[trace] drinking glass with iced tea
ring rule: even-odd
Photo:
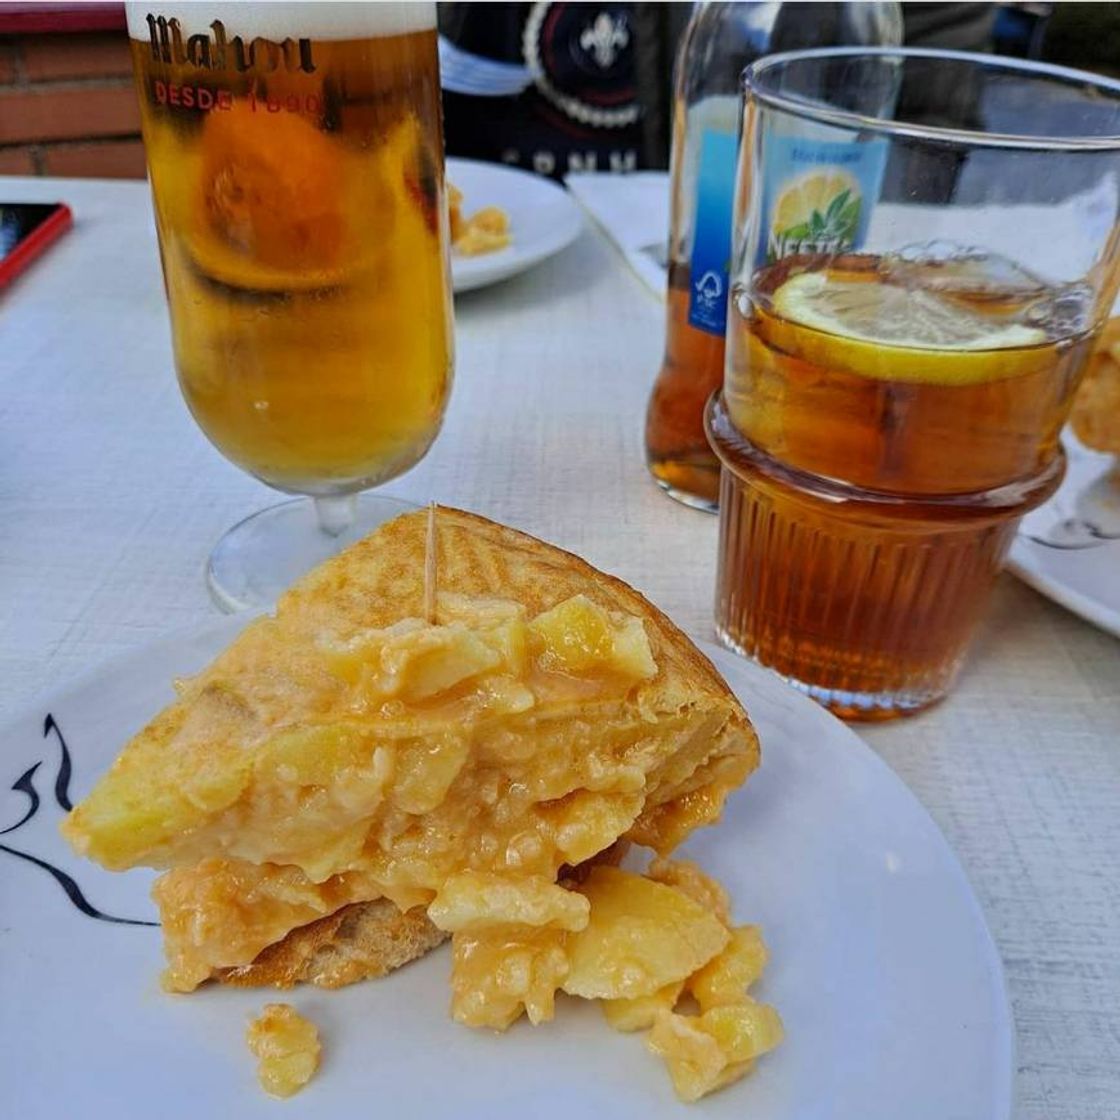
[[[1053,493],[1065,469],[1060,433],[1092,344],[1117,295],[1120,204],[1120,84],[1075,71],[953,52],[854,49],[797,52],[759,60],[745,71],[745,106],[738,181],[724,388],[709,404],[706,431],[722,462],[717,628],[725,644],[766,664],[837,713],[849,718],[889,719],[933,704],[950,688],[1021,517]]]

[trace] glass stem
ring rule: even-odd
[[[357,494],[352,494],[317,497],[313,499],[319,527],[322,532],[332,537],[337,537],[355,522],[357,507]]]

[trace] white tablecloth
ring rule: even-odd
[[[189,418],[175,384],[147,188],[139,184],[0,179],[3,200],[66,200],[74,208],[76,227],[0,300],[0,703],[11,710],[75,672],[161,633],[214,615],[201,574],[209,547],[227,526],[275,497],[215,453]],[[915,791],[947,834],[976,889],[1004,958],[1018,1031],[1018,1115],[1024,1120],[1103,1120],[1120,1117],[1120,645],[1007,577],[957,693],[941,707],[909,721],[863,729],[865,736]],[[645,473],[641,437],[645,400],[662,351],[662,308],[592,228],[570,250],[526,276],[458,300],[458,380],[444,431],[424,463],[386,492],[469,507],[562,544],[638,586],[695,636],[710,637],[716,521],[664,498]]]

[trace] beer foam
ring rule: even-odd
[[[211,21],[221,20],[228,37],[239,36],[247,42],[258,36],[278,42],[288,37],[316,40],[340,40],[376,38],[434,29],[436,25],[436,4],[427,0],[389,0],[385,2],[356,2],[352,0],[306,0],[302,2],[264,3],[224,0],[214,3],[152,0],[147,2],[125,4],[130,38],[147,41],[150,37],[147,15],[178,20],[184,39],[195,34],[209,34]]]

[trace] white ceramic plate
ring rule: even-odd
[[[526,270],[558,252],[575,240],[582,228],[583,220],[580,208],[563,188],[551,181],[525,171],[498,164],[454,158],[447,159],[447,178],[464,194],[463,209],[467,215],[488,206],[497,206],[509,213],[512,244],[497,252],[469,257],[452,252],[452,277],[455,292],[462,292],[494,283]]]
[[[1068,428],[1063,437],[1068,459],[1067,474],[1053,498],[1024,518],[1009,556],[1008,567],[1024,581],[1049,598],[1101,628],[1120,637],[1120,459],[1087,449]]]
[[[0,981],[0,1071],[4,1115],[28,1120],[233,1117],[390,1116],[540,1120],[592,1116],[660,1118],[745,1116],[781,1120],[1008,1120],[1013,1038],[998,956],[964,874],[932,821],[898,778],[846,727],[768,673],[722,651],[707,649],[749,708],[765,745],[762,769],[731,801],[723,823],[694,836],[686,851],[730,887],[738,920],[761,921],[773,957],[758,994],[780,1008],[789,1037],[748,1079],[687,1111],[675,1100],[663,1064],[645,1050],[642,1037],[611,1032],[596,1007],[560,997],[556,1020],[534,1029],[520,1022],[504,1036],[457,1027],[447,1016],[447,949],[443,949],[389,977],[335,992],[205,989],[189,996],[164,996],[156,984],[162,956],[156,928],[97,920],[77,905],[118,918],[153,920],[148,871],[112,875],[73,856],[56,833],[63,806],[82,797],[125,739],[171,697],[170,679],[200,668],[244,622],[244,615],[146,648],[61,689],[0,732]],[[304,1092],[281,1106],[261,1093],[243,1036],[248,1017],[275,998],[288,999],[320,1025],[326,1056],[318,1076]]]

